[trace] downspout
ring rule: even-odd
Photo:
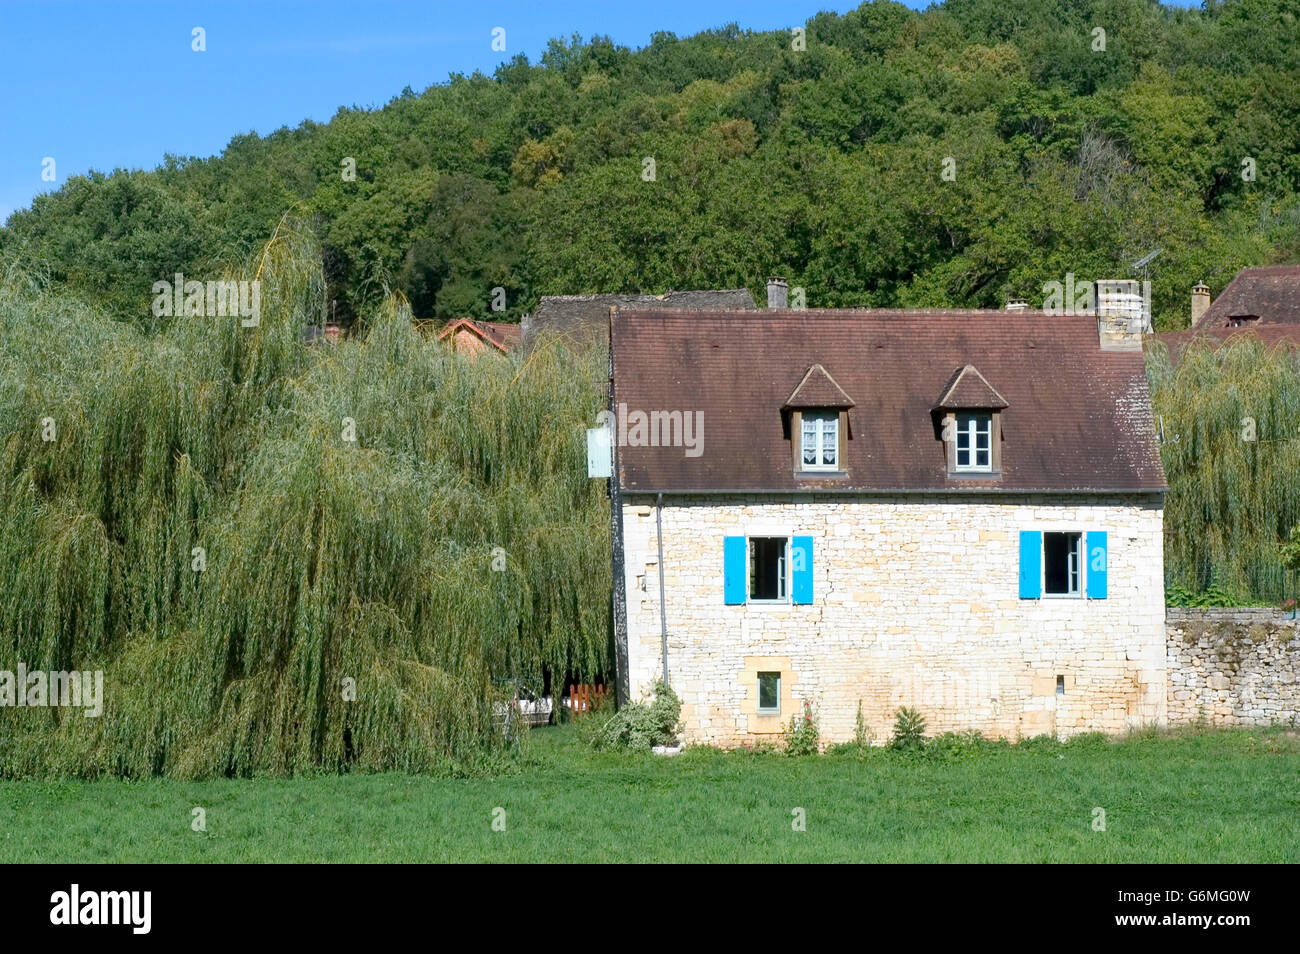
[[[666,627],[664,570],[662,536],[662,501],[663,493],[658,493],[656,503],[656,516],[658,560],[659,594],[661,630],[662,676],[664,684],[668,684],[669,679],[668,662],[668,636]]]
[[[616,705],[621,708],[630,701],[630,679],[628,655],[627,604],[622,493],[620,483],[620,463],[617,436],[616,402],[614,374],[614,324],[618,309],[611,306],[609,323],[608,388],[608,410],[614,423],[611,444],[612,463],[609,484],[612,570],[610,604],[610,623],[615,673]]]

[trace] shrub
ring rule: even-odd
[[[924,747],[926,743],[925,731],[926,727],[925,719],[917,710],[902,706],[897,712],[894,730],[890,743],[892,749],[900,751],[913,751]]]
[[[975,759],[1009,747],[1009,743],[1005,739],[989,740],[975,729],[963,732],[947,732],[923,743],[926,758],[938,761],[962,761]]]
[[[869,748],[873,741],[873,735],[863,716],[861,699],[859,700],[855,719],[855,728],[852,743],[855,746],[861,748]]]
[[[629,703],[604,725],[603,730],[594,740],[596,747],[609,747],[647,750],[657,746],[674,744],[681,729],[680,718],[681,702],[668,683],[659,680],[654,687],[654,699],[649,703],[639,702]]]
[[[805,700],[803,716],[792,716],[789,727],[783,735],[783,747],[786,754],[792,756],[802,756],[819,754],[820,748],[820,736],[819,727],[810,704]]]

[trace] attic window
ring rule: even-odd
[[[936,435],[945,442],[948,475],[996,474],[1000,472],[1001,412],[1010,406],[1005,399],[972,364],[957,369],[949,379],[931,413],[936,425]]]
[[[837,478],[844,476],[844,442],[853,437],[848,412],[855,404],[822,364],[813,364],[807,369],[781,409],[786,422],[786,433],[791,439],[795,473],[814,473],[818,476]]]
[[[839,465],[839,414],[835,411],[803,412],[801,416],[801,466],[803,470],[837,470]]]
[[[992,472],[992,412],[989,413],[963,413],[955,415],[955,446],[954,469],[959,472]]]

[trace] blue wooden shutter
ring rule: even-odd
[[[726,536],[724,540],[724,603],[729,605],[744,604],[746,600],[747,585],[746,560],[746,538],[742,536]]]
[[[1020,531],[1019,583],[1019,596],[1023,599],[1038,599],[1041,594],[1041,569],[1042,535],[1040,531]]]
[[[811,604],[813,600],[813,580],[812,576],[813,558],[813,536],[794,536],[792,540],[791,553],[792,560],[791,587],[792,603],[797,604]]]
[[[1088,599],[1107,599],[1107,578],[1108,548],[1106,531],[1088,531],[1086,535],[1087,567],[1086,572],[1086,586]]]

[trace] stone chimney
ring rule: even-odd
[[[1191,326],[1195,327],[1211,305],[1210,288],[1202,282],[1200,282],[1191,289]]]
[[[772,277],[767,280],[767,309],[788,309],[788,284],[784,278]]]
[[[1028,310],[1028,304],[1024,299],[1012,298],[1006,302],[1006,310],[1010,312],[1019,312]]]
[[[1123,280],[1098,280],[1094,286],[1094,298],[1100,345],[1103,350],[1141,350],[1143,334],[1151,332],[1150,295],[1149,281]]]

